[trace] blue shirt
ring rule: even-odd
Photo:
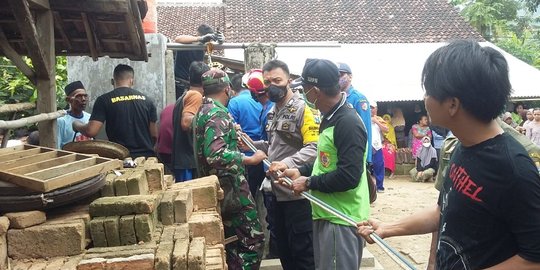
[[[75,132],[73,131],[72,124],[75,120],[79,120],[85,124],[89,122],[90,117],[89,113],[83,111],[83,115],[79,118],[70,115],[69,113],[57,119],[57,148],[60,149],[66,144],[70,142],[75,141],[86,140],[87,138],[83,135],[81,133],[77,133],[77,137],[75,136]]]
[[[256,141],[261,139],[261,127],[260,117],[262,109],[262,105],[256,101],[252,98],[249,90],[242,90],[239,95],[233,98],[229,101],[228,108],[229,112],[237,123],[241,126],[242,129],[251,139]]]
[[[367,132],[367,162],[372,163],[372,149],[371,144],[372,140],[371,121],[371,111],[369,103],[366,97],[357,90],[351,85],[346,92],[347,96],[347,100],[355,109],[361,118],[363,122]]]
[[[269,112],[273,107],[275,104],[275,103],[268,100],[265,104],[262,104],[262,112],[260,116],[261,130],[261,140],[268,141],[268,136],[266,130],[267,120],[267,116]]]

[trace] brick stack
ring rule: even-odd
[[[101,192],[102,197],[95,200],[88,205],[66,207],[45,213],[38,211],[6,214],[0,218],[0,270],[8,269],[11,261],[11,269],[38,270],[66,269],[70,270],[103,269],[111,270],[130,269],[150,270],[189,269],[227,269],[225,259],[223,226],[219,210],[219,200],[223,199],[223,192],[220,187],[218,179],[214,176],[197,179],[188,182],[173,184],[170,176],[163,176],[163,166],[154,159],[137,159],[138,168],[122,169],[120,175],[110,173],[107,177],[107,184]]]

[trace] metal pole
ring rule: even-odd
[[[395,250],[390,246],[381,238],[377,234],[373,232],[370,236],[375,242],[380,247],[399,265],[404,269],[416,270],[416,268]],[[307,192],[302,192],[301,195],[310,201],[315,204],[344,221],[355,227],[357,226],[357,222],[351,218],[318,198]],[[253,145],[249,139],[245,137],[247,135],[240,133],[242,141],[254,152],[258,151],[254,145]],[[283,178],[288,185],[292,185],[293,181],[289,177],[281,175],[280,177]],[[264,159],[263,162],[266,166],[270,166],[271,164],[268,159]]]
[[[274,45],[275,47],[290,48],[340,48],[342,44],[334,43],[282,43],[270,44],[264,44],[267,45]],[[206,50],[206,44],[192,44],[170,43],[166,43],[167,49],[175,51],[182,50]],[[213,47],[214,50],[229,49],[245,49],[251,44],[247,43],[225,43],[223,44],[214,44]]]

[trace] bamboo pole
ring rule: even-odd
[[[5,104],[0,106],[0,113],[16,112],[30,109],[34,109],[36,107],[35,103],[31,103],[30,102],[26,103],[22,103],[10,104]]]
[[[31,124],[44,121],[53,120],[60,117],[64,116],[67,112],[64,110],[59,110],[59,111],[48,113],[43,113],[36,115],[28,117],[10,121],[0,121],[0,128],[11,129],[18,128]]]

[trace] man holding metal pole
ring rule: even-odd
[[[362,121],[354,109],[346,100],[345,94],[339,91],[339,73],[336,64],[328,60],[316,59],[307,59],[302,74],[305,99],[307,104],[320,110],[323,116],[320,126],[316,160],[297,169],[286,169],[283,175],[289,177],[295,181],[289,187],[295,195],[309,190],[310,194],[354,220],[360,221],[368,218],[370,209],[367,176],[365,168],[367,140],[367,133]],[[329,212],[317,204],[312,204],[313,238],[315,265],[316,269],[359,269],[362,257],[363,241],[356,233],[356,227]],[[280,178],[279,183],[287,185],[284,179]]]
[[[426,61],[422,74],[422,80],[425,91],[425,106],[433,124],[450,129],[459,141],[450,159],[437,205],[399,221],[387,224],[374,220],[358,223],[358,233],[371,243],[370,235],[374,232],[382,238],[394,236],[421,234],[439,231],[435,269],[540,269],[540,190],[540,177],[535,165],[522,145],[500,127],[496,119],[503,110],[511,91],[507,62],[501,53],[490,47],[482,47],[475,41],[458,40],[436,50]]]

